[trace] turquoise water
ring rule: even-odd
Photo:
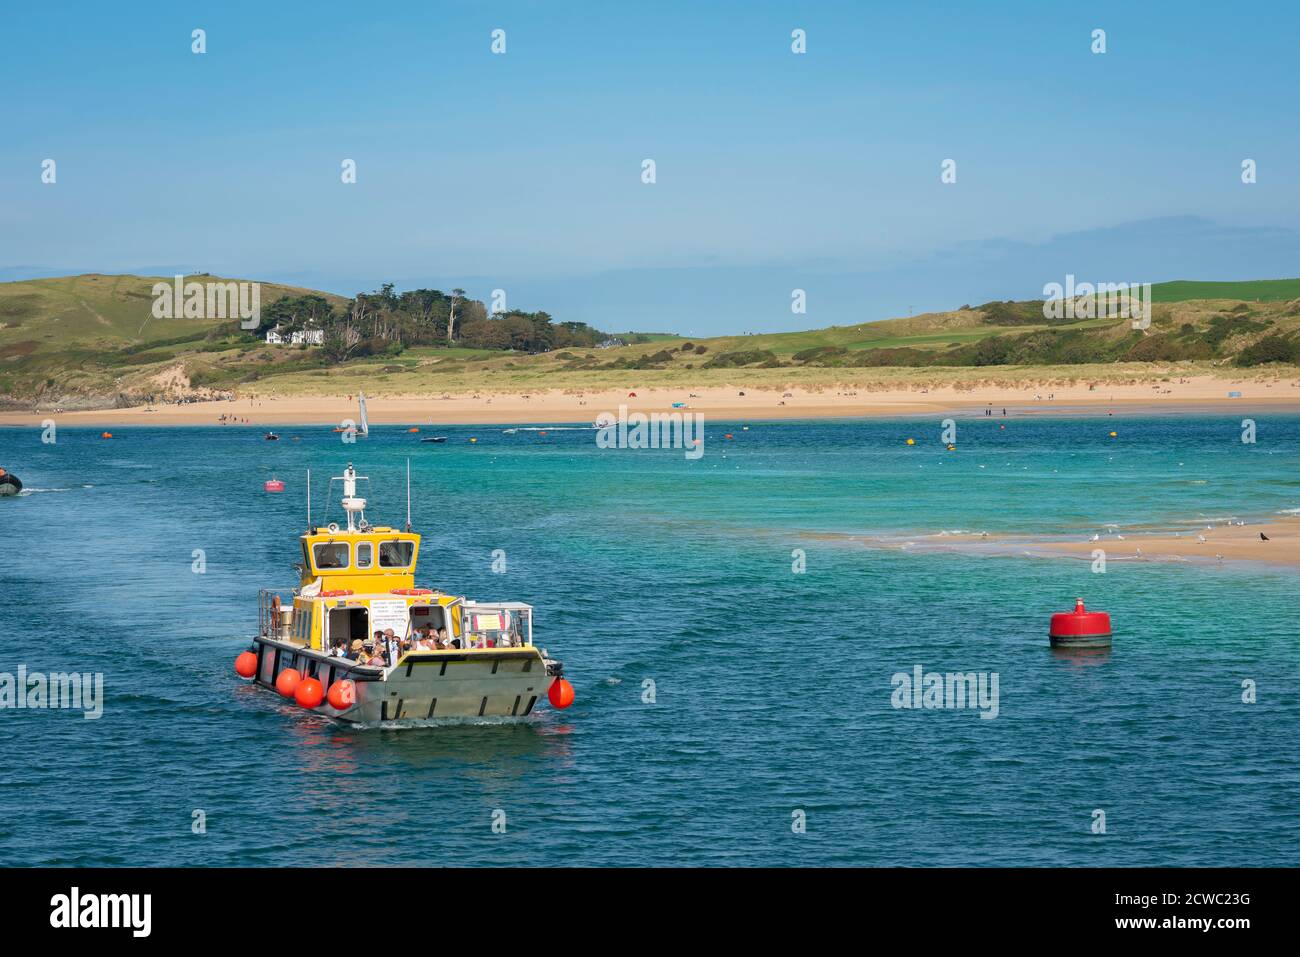
[[[1094,575],[1087,561],[873,549],[847,536],[913,537],[961,530],[1085,536],[1106,526],[1187,528],[1232,517],[1253,521],[1300,509],[1300,417],[1258,416],[1258,443],[1242,444],[1240,417],[1020,420],[960,419],[957,453],[943,451],[937,421],[710,423],[702,460],[671,451],[597,450],[588,431],[502,434],[500,427],[443,427],[447,445],[424,445],[394,426],[347,446],[323,427],[285,428],[274,445],[253,428],[117,429],[111,442],[72,428],[45,446],[38,430],[0,430],[0,459],[34,491],[0,503],[3,672],[103,672],[104,716],[91,722],[72,711],[0,710],[7,740],[0,766],[0,864],[464,864],[1293,865],[1300,862],[1300,705],[1295,571],[1280,567],[1116,562]],[[578,698],[568,712],[541,711],[525,724],[354,729],[333,725],[236,679],[231,663],[255,628],[258,587],[290,587],[304,520],[303,471],[312,467],[317,520],[325,510],[325,480],[351,461],[371,479],[371,518],[402,522],[406,457],[412,460],[415,526],[425,534],[420,582],[477,597],[522,599],[537,605],[536,640],[564,661]],[[924,670],[999,673],[999,713],[892,708],[892,674]],[[1079,596],[1112,614],[1117,639],[1108,656],[1055,655],[1046,645],[1047,617]],[[288,485],[279,497],[260,491],[272,471]],[[506,551],[507,573],[492,574],[493,550]],[[1256,682],[1258,701],[1242,703],[1242,681]],[[1106,812],[1106,834],[1091,833],[1095,809]],[[792,574],[795,548],[806,554],[806,572]],[[195,810],[206,814],[206,834],[192,833]],[[204,550],[206,572],[193,573],[194,549]],[[506,833],[492,831],[496,810],[505,811]]]

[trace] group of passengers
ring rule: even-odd
[[[458,649],[463,646],[460,637],[450,637],[446,629],[435,629],[432,624],[415,627],[411,635],[399,638],[392,629],[376,630],[370,638],[352,640],[350,644],[342,637],[332,640],[330,652],[331,656],[345,658],[358,664],[376,667],[391,667],[407,651],[444,650]]]
[[[332,640],[330,652],[331,656],[345,658],[358,664],[376,667],[393,667],[402,655],[409,651],[431,651],[460,649],[464,647],[481,648],[510,647],[516,643],[507,632],[493,638],[482,635],[470,636],[467,646],[459,636],[449,635],[447,628],[435,628],[432,623],[414,626],[410,635],[398,638],[393,629],[376,630],[370,638],[352,640],[350,644],[342,637]]]
[[[396,637],[392,628],[381,631],[376,630],[370,638],[352,640],[350,644],[342,637],[332,640],[330,652],[331,656],[344,658],[362,665],[377,667],[388,667],[393,666],[404,650],[402,641]]]
[[[415,650],[444,650],[459,649],[463,646],[461,640],[458,636],[450,637],[446,628],[436,629],[430,622],[424,625],[415,627],[410,640]]]

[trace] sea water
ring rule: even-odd
[[[512,864],[647,865],[1294,865],[1300,862],[1300,674],[1296,569],[1279,565],[1111,560],[1099,575],[1089,560],[912,548],[906,543],[987,531],[1080,541],[1148,528],[1200,529],[1229,520],[1259,522],[1300,511],[1300,417],[1258,414],[1256,442],[1243,444],[1241,417],[959,418],[956,451],[945,450],[939,420],[707,422],[704,455],[693,462],[679,450],[598,449],[591,431],[503,433],[503,426],[438,426],[444,445],[387,425],[350,444],[324,426],[282,427],[274,444],[257,427],[170,428],[61,429],[49,445],[38,429],[0,429],[0,463],[18,474],[31,492],[0,502],[0,673],[102,675],[102,711],[11,707],[0,710],[0,862],[7,865]],[[351,728],[331,722],[237,678],[231,665],[256,628],[258,588],[294,586],[310,467],[316,523],[342,519],[327,479],[355,462],[373,522],[404,524],[406,460],[411,460],[413,524],[423,535],[418,583],[473,597],[527,601],[536,607],[535,641],[564,662],[577,702],[562,713],[543,705],[526,721]],[[997,675],[998,708],[897,708],[895,675],[921,673]],[[1078,597],[1113,616],[1114,649],[1100,655],[1060,654],[1047,647],[1047,620]],[[286,482],[284,495],[261,491],[272,475]]]

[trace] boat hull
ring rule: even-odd
[[[326,692],[334,681],[352,679],[355,686],[355,705],[342,711],[326,703],[310,710],[341,721],[360,724],[443,718],[525,718],[546,695],[558,672],[558,663],[548,662],[535,647],[409,652],[394,667],[382,669],[359,666],[345,659],[331,657],[275,639],[259,638],[255,640],[258,665],[254,681],[273,690],[278,675],[289,667],[320,680]]]

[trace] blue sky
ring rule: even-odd
[[[4,136],[0,138],[0,279],[79,272],[204,270],[243,278],[288,281],[349,294],[384,282],[507,292],[508,304],[614,329],[664,329],[696,335],[847,324],[996,298],[1032,298],[1070,271],[1089,282],[1300,276],[1300,131],[1296,123],[1298,7],[1294,4],[725,2],[702,3],[426,2],[415,3],[6,4],[0,41]],[[808,314],[791,314],[790,289],[807,289]],[[1258,162],[1258,183],[1241,184],[1242,159]],[[807,54],[790,52],[792,29],[807,30]],[[190,53],[194,28],[207,30],[207,54]],[[342,160],[357,161],[357,184],[340,183]],[[491,30],[506,30],[506,55],[491,54]],[[41,162],[57,161],[57,184],[41,184]],[[957,183],[940,183],[940,163],[956,160]],[[644,158],[656,160],[657,183],[640,182]],[[1107,53],[1091,53],[1091,32],[1106,30]]]

